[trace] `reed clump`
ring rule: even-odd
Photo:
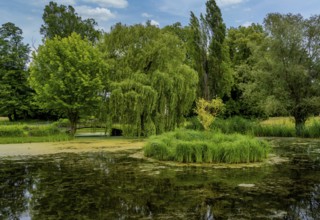
[[[147,157],[151,157],[159,160],[174,161],[185,163],[243,163],[260,162],[267,158],[270,147],[266,141],[256,139],[256,138],[239,134],[224,134],[220,132],[199,131],[183,129],[180,129],[173,132],[169,132],[158,136],[153,136],[149,138],[144,149],[144,155]]]

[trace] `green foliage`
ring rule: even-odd
[[[252,71],[256,61],[253,59],[253,55],[256,48],[263,44],[267,34],[264,31],[262,26],[258,24],[253,24],[247,27],[241,26],[237,28],[229,28],[226,40],[229,50],[231,65],[233,68],[234,83],[231,89],[231,96],[224,100],[226,104],[226,110],[225,115],[228,116],[240,115],[250,117],[260,117],[264,115],[264,111],[259,105],[261,98],[254,93],[250,93],[250,86],[255,79],[254,75]]]
[[[251,137],[237,134],[231,134],[227,135],[217,132],[213,133],[181,129],[174,132],[165,133],[159,136],[154,136],[150,137],[144,149],[145,156],[155,158],[161,160],[170,160],[187,163],[194,163],[192,162],[200,163],[204,162],[209,163],[246,163],[263,161],[267,156],[270,148],[268,143]]]
[[[71,6],[59,5],[55,2],[51,2],[45,6],[44,12],[42,16],[44,23],[41,27],[40,32],[45,38],[52,39],[57,36],[64,37],[69,37],[72,33],[76,33],[82,36],[82,38],[86,38],[93,42],[97,41],[100,34],[100,32],[94,29],[97,24],[94,19],[87,19],[83,20],[75,11],[75,9]]]
[[[107,71],[106,66],[98,49],[94,47],[87,40],[82,40],[80,36],[74,33],[70,37],[62,39],[58,37],[51,40],[46,40],[44,45],[40,46],[37,53],[33,53],[33,60],[30,67],[31,71],[29,80],[31,85],[36,90],[36,99],[41,108],[55,110],[65,115],[69,120],[71,124],[71,134],[75,134],[77,122],[80,116],[94,113],[93,109],[97,108],[101,98],[99,95],[102,91],[102,83],[101,79],[103,74]]]
[[[217,98],[216,99],[212,99],[210,102],[205,100],[202,98],[201,97],[198,101],[197,99],[195,113],[197,113],[198,116],[197,116],[200,122],[205,130],[209,130],[209,129],[215,118],[219,113],[223,111],[224,105],[221,99]]]
[[[30,108],[32,90],[28,86],[27,81],[28,73],[26,69],[26,65],[28,61],[29,46],[23,43],[22,30],[14,25],[15,24],[9,22],[4,24],[0,28],[0,97],[0,114],[8,116],[11,121],[20,119],[27,116]]]
[[[108,114],[105,120],[114,123],[120,123],[125,136],[147,136],[156,133],[160,133],[171,130],[178,126],[184,122],[184,115],[188,114],[195,99],[196,87],[198,82],[197,73],[184,63],[186,54],[183,42],[174,34],[167,30],[163,30],[149,24],[145,25],[140,25],[128,26],[117,24],[112,29],[110,33],[106,34],[104,40],[100,46],[105,55],[105,60],[111,64],[111,72],[113,72],[107,80],[106,85],[110,85],[106,90],[111,96],[105,100],[107,106],[104,115]]]

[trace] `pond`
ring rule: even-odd
[[[290,139],[270,139],[274,146],[274,153],[288,159],[280,164],[266,164],[260,167],[224,168],[219,168],[192,166],[175,166],[129,157],[133,153],[139,149],[130,149],[125,151],[111,152],[101,151],[6,157],[0,157],[0,219],[205,219],[209,220],[214,219],[320,219],[320,140]]]

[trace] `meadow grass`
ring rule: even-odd
[[[159,160],[174,161],[185,163],[246,163],[263,161],[267,156],[270,148],[267,142],[248,136],[237,134],[224,134],[220,132],[208,132],[183,129],[180,129],[173,132],[169,132],[158,136],[153,136],[148,139],[145,147],[144,148],[144,155],[147,157],[151,157]]]

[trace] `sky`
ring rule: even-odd
[[[153,24],[162,27],[178,22],[185,26],[189,24],[190,11],[193,11],[198,17],[201,13],[205,13],[205,6],[206,0],[56,0],[57,4],[72,5],[76,11],[83,19],[88,18],[93,18],[98,22],[99,28],[109,32],[111,26],[119,22],[129,25],[140,23],[145,23],[148,19]],[[221,10],[224,21],[228,27],[248,26],[252,23],[258,23],[262,24],[265,16],[269,13],[300,13],[307,18],[320,12],[320,0],[216,0],[217,3]],[[0,0],[0,25],[10,21],[23,30],[24,42],[35,48],[41,43],[40,27],[43,23],[42,16],[44,8],[51,0]]]

